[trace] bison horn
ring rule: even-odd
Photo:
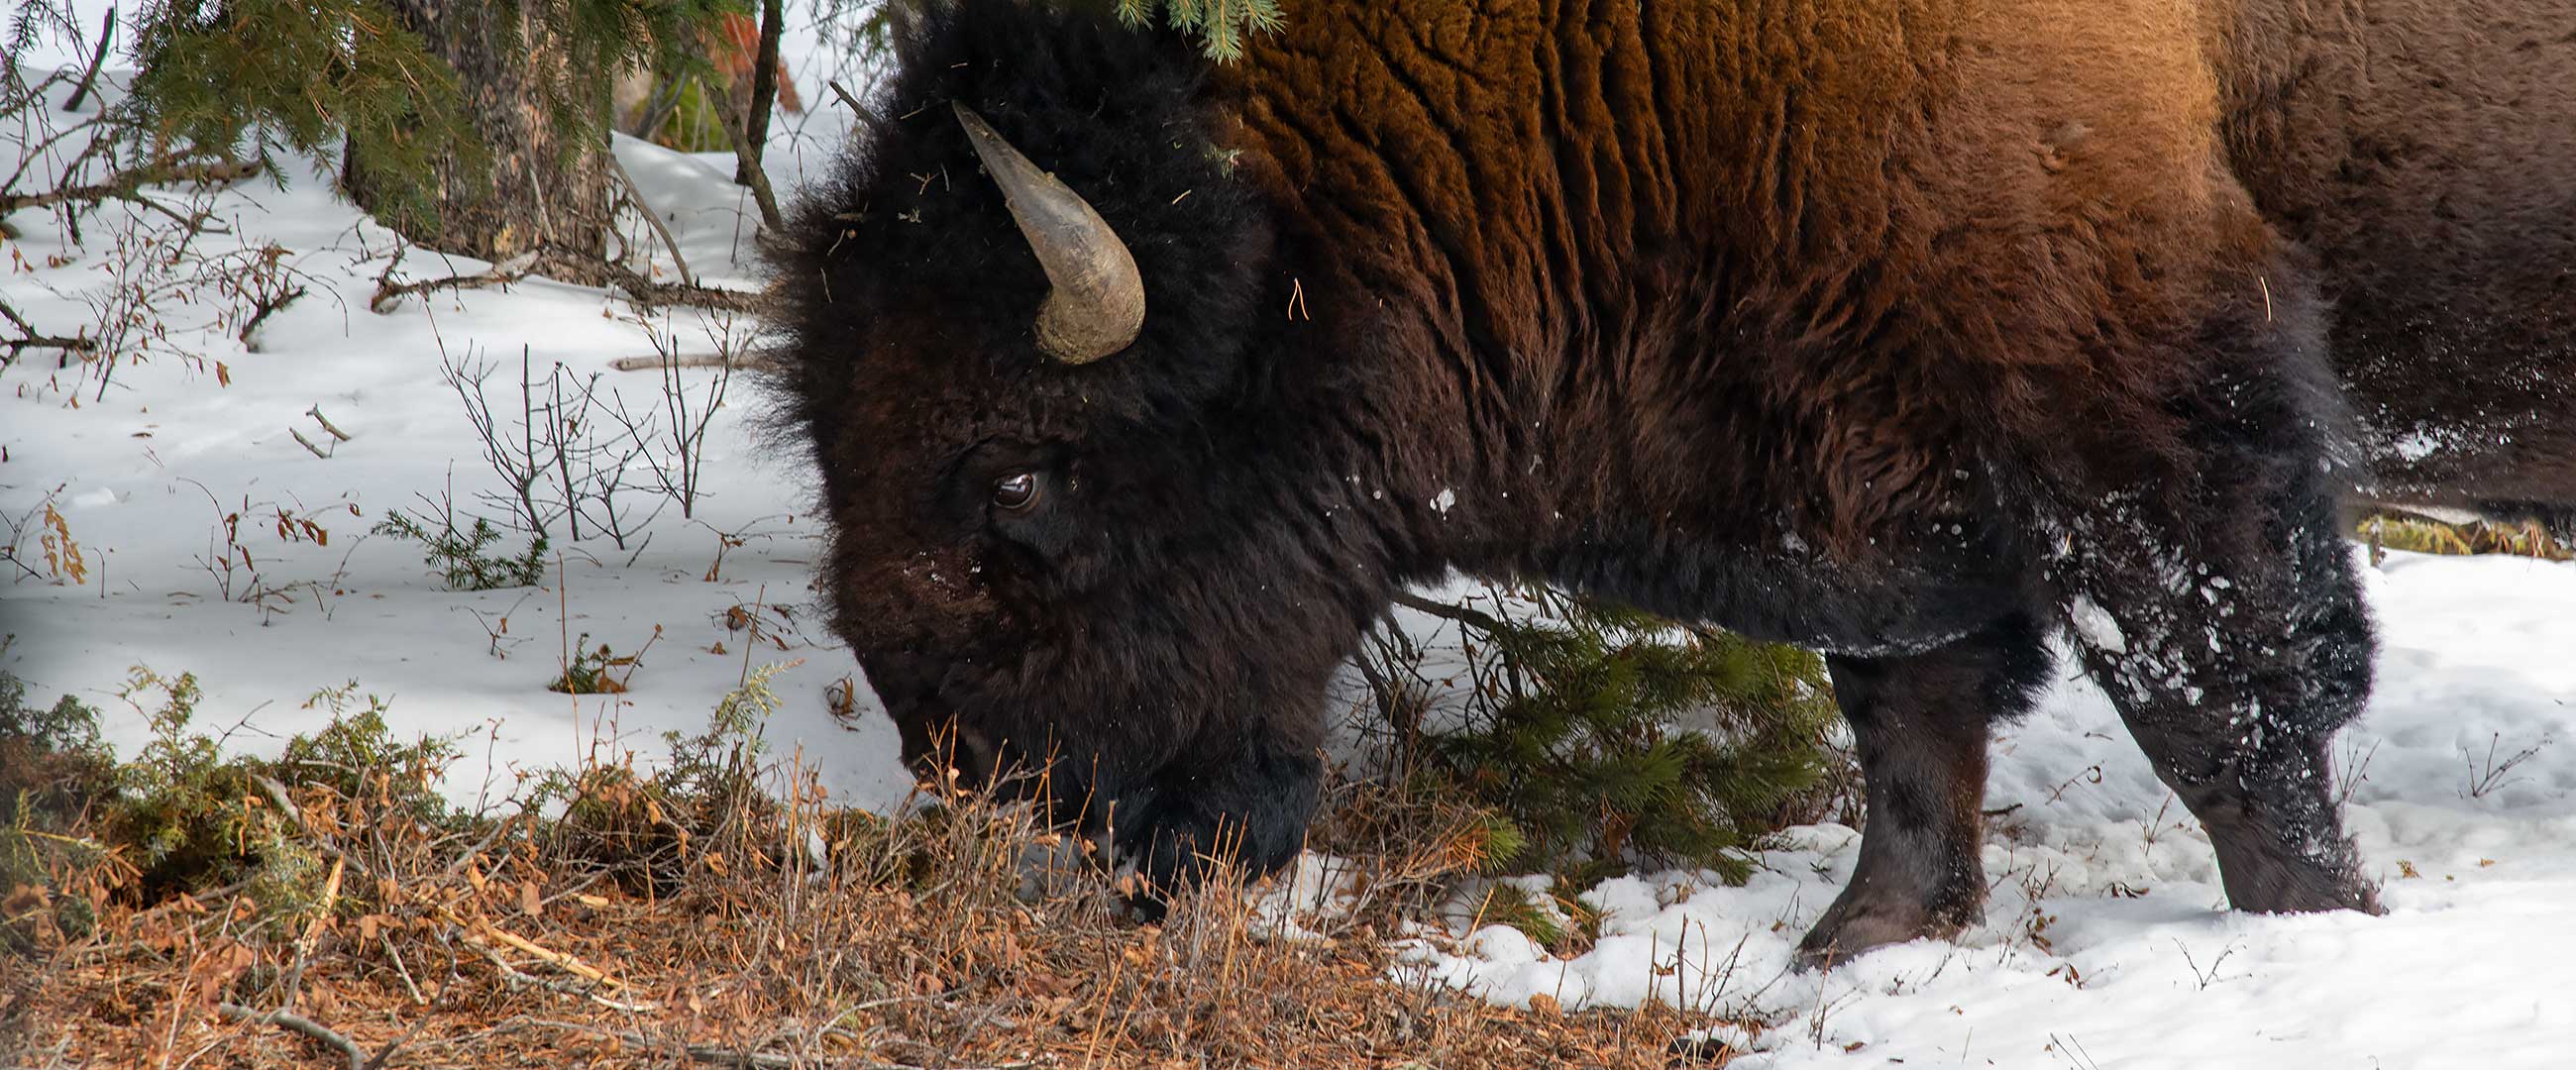
[[[953,108],[981,161],[1002,191],[1012,215],[1050,280],[1052,290],[1039,312],[1035,327],[1040,347],[1057,360],[1074,365],[1086,364],[1124,349],[1138,337],[1146,311],[1141,275],[1126,245],[1090,205],[1051,174],[1043,172],[962,103]]]

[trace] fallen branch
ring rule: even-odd
[[[365,1052],[345,1036],[310,1019],[286,1010],[262,1012],[238,1004],[224,1003],[218,1005],[218,1011],[227,1021],[274,1025],[319,1041],[345,1055],[351,1070],[363,1070],[373,1064]]]
[[[480,273],[403,283],[392,282],[390,270],[379,278],[376,292],[369,300],[370,310],[381,314],[388,312],[402,297],[448,290],[478,289],[510,284],[522,280],[537,260],[538,254],[532,251],[509,258]]]
[[[38,208],[73,202],[93,203],[110,200],[122,200],[156,210],[189,225],[220,233],[226,230],[205,225],[212,215],[201,212],[189,217],[140,194],[140,187],[191,182],[210,185],[226,185],[258,174],[261,166],[255,161],[219,160],[160,163],[120,173],[102,182],[65,186],[36,193],[0,195],[0,216],[25,208]]]
[[[603,263],[604,267],[613,284],[637,303],[648,308],[676,306],[747,313],[759,312],[764,299],[761,294],[694,283],[658,283],[620,264]]]
[[[617,358],[609,362],[612,369],[620,371],[641,371],[668,368],[728,368],[746,370],[768,370],[774,366],[767,360],[752,356],[732,358],[724,354],[693,354],[673,357],[653,356],[633,356]]]
[[[623,989],[626,984],[570,955],[551,950],[481,919],[468,920],[443,903],[432,904],[434,911],[445,920],[467,930],[469,935],[494,939],[557,968],[584,978],[604,988]]]
[[[5,317],[20,333],[20,337],[5,340],[6,354],[0,357],[0,367],[13,362],[20,352],[29,348],[44,348],[59,349],[69,352],[87,353],[96,351],[96,342],[90,338],[53,336],[40,334],[13,308],[4,301],[0,301],[0,317]]]

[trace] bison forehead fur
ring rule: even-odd
[[[1043,3],[961,0],[910,13],[879,111],[837,174],[805,198],[778,263],[782,414],[813,455],[834,540],[824,572],[837,623],[920,761],[952,724],[961,765],[1044,768],[1060,805],[1098,824],[1157,879],[1185,878],[1212,851],[1268,869],[1292,856],[1314,802],[1323,688],[1398,585],[1457,571],[1545,578],[1659,611],[1826,649],[1872,796],[1858,877],[1807,940],[1817,959],[1966,925],[1978,915],[1977,813],[1989,726],[2027,710],[2060,626],[2175,790],[2211,828],[2232,901],[2252,910],[2375,906],[2324,790],[2325,740],[2367,697],[2372,636],[2335,523],[2338,495],[2565,514],[2576,497],[2576,294],[2576,0],[2398,1],[2359,15],[2281,0],[1736,4],[1307,0],[1241,64],[1209,65],[1189,43]],[[1051,280],[951,104],[970,110],[1093,209],[1132,256],[1147,310],[1133,344],[1091,364],[1053,360],[1032,327]]]

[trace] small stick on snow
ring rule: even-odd
[[[669,357],[659,356],[635,356],[616,358],[609,363],[614,370],[627,371],[660,370],[667,367],[686,368],[711,368],[764,369],[769,366],[767,361],[751,357],[730,360],[725,354],[699,354]]]
[[[319,410],[318,404],[307,409],[307,414],[315,419],[325,431],[339,441],[344,442],[350,441],[351,436],[333,425]]]

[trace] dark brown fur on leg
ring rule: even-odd
[[[2070,596],[2076,644],[2163,780],[2208,828],[2232,905],[2250,911],[2378,910],[2375,888],[2363,874],[2332,795],[2327,753],[2331,735],[2360,712],[2371,688],[2374,641],[2350,553],[2340,537],[2313,391],[2296,381],[2302,352],[2315,352],[2288,315],[2267,324],[2248,320],[2209,331],[2202,342],[2226,371],[2174,405],[2194,425],[2189,439],[2202,461],[2133,494],[2114,494],[2084,504],[2051,568]]]
[[[1989,726],[2027,711],[2051,664],[2039,627],[2026,615],[2017,614],[1955,643],[1924,654],[1888,658],[1830,657],[1828,663],[1838,699],[1855,734],[1866,783],[1868,808],[1859,862],[1847,886],[1799,945],[1801,968],[1825,967],[1881,946],[1925,937],[1946,938],[1981,920],[1985,885],[1978,857]]]

